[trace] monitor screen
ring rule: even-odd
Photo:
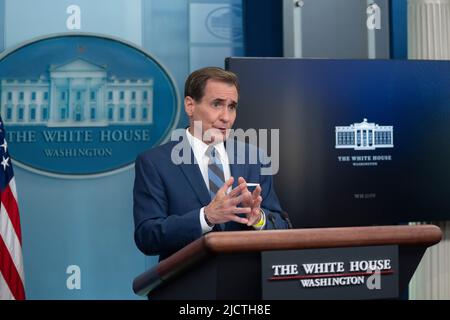
[[[279,170],[274,177],[275,188],[283,208],[289,215],[295,228],[394,224],[416,221],[446,220],[450,218],[450,61],[356,60],[296,59],[270,58],[229,58],[226,62],[227,68],[239,75],[240,89],[239,104],[235,128],[279,130]]]

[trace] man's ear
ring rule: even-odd
[[[191,118],[193,115],[195,108],[195,102],[193,98],[189,96],[186,96],[184,100],[185,111],[189,118]]]

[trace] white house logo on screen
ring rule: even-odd
[[[166,140],[178,120],[179,108],[178,98],[174,83],[163,67],[152,57],[138,48],[118,40],[90,35],[70,34],[50,37],[28,43],[2,55],[0,62],[0,110],[4,121],[11,154],[18,165],[41,174],[71,177],[106,174],[131,166],[139,153]]]
[[[224,6],[219,8],[212,10],[208,15],[206,19],[206,27],[209,32],[214,36],[221,39],[226,40],[236,40],[242,38],[243,34],[242,17],[242,9],[238,6]]]
[[[374,150],[378,148],[394,148],[393,139],[393,126],[384,126],[373,123],[369,123],[366,118],[360,123],[355,123],[348,126],[339,126],[335,127],[335,149],[342,149],[367,150]]]

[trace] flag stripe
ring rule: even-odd
[[[9,185],[8,185],[5,190],[1,193],[1,204],[4,206],[7,213],[8,214],[15,232],[18,238],[20,243],[22,238],[21,235],[20,220],[19,213],[16,200],[11,189]]]
[[[21,300],[25,299],[25,291],[22,250],[22,235],[20,227],[20,219],[17,198],[16,185],[14,177],[14,172],[8,150],[8,144],[5,138],[6,135],[2,120],[0,115],[0,159],[1,163],[0,168],[0,276],[0,299],[12,299]]]
[[[21,245],[19,240],[13,230],[11,226],[12,224],[6,211],[4,207],[1,207],[0,212],[0,235],[4,241],[5,245],[9,252],[9,254],[13,261],[16,268],[19,273],[22,280],[24,280],[23,269],[23,263]]]
[[[14,300],[14,297],[11,292],[8,285],[5,280],[2,273],[0,271],[0,289],[1,287],[0,294],[0,300]]]
[[[22,250],[22,238],[16,188],[13,169],[10,156],[8,150],[7,142],[5,138],[6,134],[1,116],[0,117],[0,159],[1,163],[0,168],[0,272],[1,276],[0,281],[0,299],[11,299],[21,300],[25,299],[24,280],[24,272]]]
[[[12,177],[9,183],[9,186],[16,202],[17,204],[18,202],[18,201],[16,189],[15,177]]]
[[[24,289],[23,284],[15,266],[13,262],[6,246],[2,238],[0,236],[0,255],[3,259],[0,259],[0,272],[2,273],[5,280],[15,300],[21,300],[25,299]]]

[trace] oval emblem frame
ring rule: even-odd
[[[205,22],[205,26],[209,33],[215,37],[222,40],[232,41],[235,40],[242,39],[243,35],[240,27],[239,26],[240,32],[237,36],[235,33],[234,26],[229,27],[229,26],[225,27],[221,26],[220,18],[214,16],[218,13],[222,13],[223,15],[227,13],[234,14],[238,11],[242,16],[242,9],[232,5],[230,6],[223,6],[215,9],[210,12],[207,16]],[[220,26],[212,27],[212,21],[213,19],[217,19],[217,24]],[[225,29],[225,31],[220,29]]]
[[[46,176],[70,179],[81,179],[107,176],[133,168],[136,155],[169,140],[171,131],[178,125],[180,117],[180,100],[176,83],[165,67],[147,51],[130,42],[107,35],[90,33],[59,33],[32,39],[24,42],[0,54],[0,75],[1,111],[14,164],[28,171]]]

